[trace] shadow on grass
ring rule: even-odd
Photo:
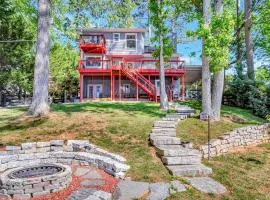
[[[53,105],[51,109],[55,112],[63,112],[67,114],[69,114],[73,112],[85,112],[89,111],[95,113],[100,113],[111,114],[118,110],[126,112],[131,114],[136,113],[140,113],[148,115],[154,117],[160,117],[165,115],[165,113],[162,113],[159,109],[157,104],[151,103],[110,103],[101,102],[97,103],[91,103],[75,104],[57,105]]]
[[[179,104],[181,105],[185,105],[197,110],[201,110],[201,102],[199,101],[194,100],[191,100],[187,101],[183,101],[185,102],[180,101]]]
[[[22,115],[15,117],[5,118],[8,120],[6,125],[0,127],[0,133],[6,131],[20,130],[24,130],[32,127],[36,127],[39,126],[47,121],[47,118],[43,117],[44,118],[39,118],[25,117],[25,116],[23,113]]]
[[[241,123],[243,124],[259,124],[267,122],[265,119],[258,117],[253,114],[252,110],[245,109],[237,107],[228,106],[222,105],[222,109],[221,110],[222,116],[231,116],[235,115],[240,117],[243,118],[246,122]],[[200,111],[201,109],[201,101],[191,100],[189,101],[183,102],[179,102],[180,105],[186,105],[191,107],[195,109]]]

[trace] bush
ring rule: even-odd
[[[230,102],[235,106],[237,106],[243,108],[248,108],[252,109],[255,115],[266,118],[266,116],[270,115],[270,87],[268,86],[264,86],[264,90],[260,89],[261,84],[258,82],[245,77],[242,79],[238,77],[234,77],[231,82],[229,82],[225,90],[224,95],[227,95],[231,97]]]

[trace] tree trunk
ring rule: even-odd
[[[208,59],[204,53],[204,45],[205,41],[204,37],[202,41],[203,45],[202,64],[203,65],[202,68],[202,112],[206,114],[211,115],[211,75],[209,67],[209,63]],[[203,9],[204,25],[207,29],[209,27],[210,21],[210,0],[203,0]]]
[[[177,34],[176,21],[176,17],[173,17],[172,22],[172,41],[173,49],[173,53],[177,53],[177,42],[178,44],[177,40],[178,38]]]
[[[221,108],[223,92],[224,84],[224,69],[220,71],[215,73],[213,77],[212,94],[212,119],[216,121],[219,121],[220,119]]]
[[[236,0],[236,18],[237,16],[236,23],[236,28],[235,26],[236,34],[236,69],[238,77],[242,77],[243,73],[243,68],[241,62],[241,53],[242,55],[241,48],[241,38],[240,19],[240,0]]]
[[[254,79],[254,68],[253,51],[253,42],[251,34],[252,21],[251,16],[251,0],[246,0],[244,1],[245,19],[245,40],[246,50],[247,68],[247,72],[248,76],[250,79]]]
[[[212,108],[212,120],[218,121],[220,120],[220,116],[222,100],[224,85],[224,69],[222,69],[222,70],[215,73],[214,73],[213,77],[212,88],[212,100],[211,104]],[[221,15],[223,12],[223,0],[216,0],[215,5],[215,13],[219,15]]]
[[[35,117],[44,115],[48,114],[49,110],[48,97],[48,86],[49,64],[49,39],[50,17],[50,0],[38,0],[38,30],[37,35],[36,54],[35,61],[34,78],[33,97],[31,105],[28,112]]]
[[[163,53],[164,55],[163,48],[163,37],[162,32],[159,36],[160,50],[160,54],[159,58],[160,62],[160,109],[165,111],[168,110],[168,100],[166,92],[165,83],[165,77],[164,64],[164,60]],[[161,1],[162,0],[158,0],[158,3],[160,7]],[[160,12],[159,14],[161,14]]]

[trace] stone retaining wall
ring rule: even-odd
[[[212,139],[210,142],[210,157],[214,157],[234,150],[235,148],[247,146],[252,145],[257,145],[257,144],[270,142],[270,123],[258,126],[251,126],[247,127],[239,128],[228,133],[222,136],[217,139]],[[208,157],[208,144],[207,144],[200,146],[200,149],[202,153],[204,158]]]
[[[91,165],[99,168],[114,176],[119,178],[123,178],[126,172],[129,168],[129,166],[125,164],[126,159],[121,156],[111,153],[100,148],[90,143],[86,140],[68,140],[66,145],[63,140],[52,140],[48,142],[40,142],[24,143],[19,146],[6,146],[6,150],[0,152],[0,173],[8,169],[17,167],[35,165],[43,163],[55,163],[70,164]]]

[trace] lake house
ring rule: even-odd
[[[80,90],[79,95],[81,101],[96,99],[125,100],[143,100],[158,101],[160,93],[159,66],[159,61],[152,56],[153,49],[145,44],[147,29],[133,28],[90,28],[78,30],[80,35],[79,39],[80,59],[79,57],[78,69],[80,76]],[[188,70],[184,62],[178,54],[173,54],[169,61],[165,62],[166,91],[169,99],[171,100],[175,98],[185,98],[185,85],[188,81],[185,81],[187,73],[193,73],[192,78],[187,79],[190,83],[200,78],[200,72],[195,70],[195,76],[191,66]]]

